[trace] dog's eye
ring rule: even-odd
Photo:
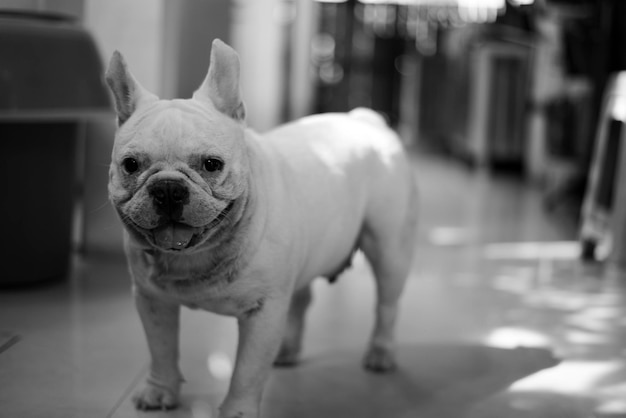
[[[220,171],[224,168],[224,164],[221,160],[214,158],[209,158],[205,160],[204,161],[204,165],[203,163],[204,169],[208,172],[213,172]]]
[[[139,164],[136,159],[132,158],[126,158],[122,161],[122,165],[124,169],[128,174],[132,174],[139,170]]]

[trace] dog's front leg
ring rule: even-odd
[[[166,302],[145,294],[136,288],[134,293],[136,306],[144,328],[151,356],[150,373],[143,388],[134,395],[133,400],[137,409],[170,409],[177,406],[180,388],[183,379],[178,367],[179,347],[178,349],[180,307],[179,305]]]
[[[236,364],[228,393],[220,409],[220,418],[259,418],[261,400],[264,386],[273,362],[277,354],[283,335],[289,304],[289,297],[282,296],[277,298],[268,298],[259,302],[259,306],[238,319],[239,335]]]

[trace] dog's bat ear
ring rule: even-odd
[[[212,45],[209,69],[206,77],[200,87],[193,94],[194,99],[202,101],[209,101],[219,111],[237,120],[245,120],[245,107],[241,98],[239,86],[240,66],[238,54],[234,50],[219,39],[214,39]]]
[[[118,118],[118,125],[121,126],[134,112],[141,103],[158,100],[158,97],[144,89],[137,81],[129,70],[123,56],[119,51],[114,51],[105,75],[105,80],[113,94]]]

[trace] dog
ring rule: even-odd
[[[399,139],[376,112],[361,107],[350,112],[309,116],[260,135],[245,126],[245,108],[239,89],[240,59],[234,50],[218,39],[212,43],[208,75],[190,99],[162,100],[141,86],[129,70],[121,53],[114,52],[104,78],[113,94],[118,126],[113,147],[108,188],[111,201],[125,228],[125,249],[132,278],[134,299],[146,336],[151,357],[151,368],[144,387],[133,396],[137,409],[168,409],[177,407],[182,379],[178,364],[179,315],[181,306],[237,317],[239,340],[233,373],[227,394],[220,407],[220,418],[258,417],[263,388],[272,365],[295,365],[300,354],[305,312],[311,301],[310,281],[318,277],[334,278],[348,267],[355,250],[361,250],[371,264],[377,284],[376,321],[363,364],[369,370],[383,372],[395,369],[393,329],[398,309],[398,302],[411,267],[416,233],[417,193],[412,167]]]

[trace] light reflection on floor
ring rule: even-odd
[[[574,260],[579,258],[580,254],[580,244],[576,241],[564,241],[562,242],[527,242],[505,243],[492,243],[484,246],[484,258],[498,260],[499,259],[514,260],[518,259],[527,260],[562,260]]]
[[[551,348],[551,339],[547,336],[533,330],[520,328],[505,327],[493,330],[485,339],[484,343],[488,346],[513,349],[520,346],[527,347],[541,347],[549,349]]]

